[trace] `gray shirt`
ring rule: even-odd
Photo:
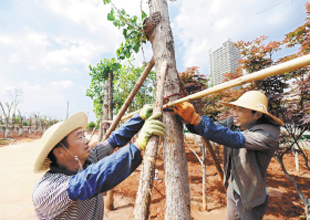
[[[245,136],[245,142],[243,148],[224,148],[224,184],[226,184],[232,171],[234,175],[233,178],[235,182],[237,189],[242,201],[243,207],[246,210],[261,205],[265,200],[267,195],[266,182],[267,169],[275,151],[278,146],[280,130],[279,126],[273,124],[266,121],[262,122],[259,122],[241,133]],[[226,119],[218,123],[234,130],[238,129],[234,125],[232,115]]]

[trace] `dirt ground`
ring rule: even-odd
[[[0,220],[24,219],[25,220],[36,219],[31,199],[33,184],[41,178],[42,174],[34,174],[32,171],[33,165],[41,145],[40,136],[32,136],[17,138],[15,142],[9,146],[0,146],[0,174],[1,178],[0,185]],[[186,146],[186,156],[187,154],[191,199],[191,215],[193,220],[218,220],[225,219],[226,211],[226,199],[225,190],[222,186],[220,178],[210,157],[208,157],[207,168],[207,180],[208,210],[202,210],[202,168],[196,156]],[[269,194],[269,205],[263,220],[290,219],[295,220],[304,219],[304,206],[292,184],[285,177],[278,162],[273,158],[268,169],[267,183]],[[135,172],[129,177],[115,188],[114,204],[115,210],[111,211],[105,211],[105,215],[104,220],[110,220],[114,219],[129,220],[132,214],[142,166],[141,164]],[[156,169],[158,169],[158,180],[154,180],[154,185],[150,211],[149,219],[164,219],[165,201],[165,190],[164,165],[162,157],[158,156],[156,163]],[[284,159],[288,171],[294,178],[307,198],[310,198],[310,173],[302,163],[298,174],[295,170],[294,155],[289,155]],[[194,143],[188,140],[189,144],[195,149]],[[222,159],[219,152],[218,156],[220,161]]]

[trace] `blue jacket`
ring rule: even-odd
[[[243,205],[243,209],[247,210],[260,205],[266,200],[267,193],[266,182],[267,169],[275,151],[278,145],[280,130],[279,126],[275,125],[264,119],[258,120],[255,125],[241,132],[237,131],[237,127],[234,125],[232,116],[218,123],[214,123],[208,116],[203,116],[201,121],[198,126],[188,125],[188,130],[194,133],[199,134],[204,137],[217,143],[224,145],[223,166],[224,164],[224,185],[233,176],[235,183],[233,186],[236,192],[240,195]]]

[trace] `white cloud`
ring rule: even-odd
[[[183,54],[183,68],[195,65],[201,67],[203,73],[209,73],[209,50],[229,38],[235,41],[243,40],[248,41],[252,41],[257,37],[264,34],[271,37],[282,26],[286,25],[293,13],[295,13],[294,8],[290,5],[292,2],[286,3],[273,8],[268,8],[273,2],[269,0],[264,0],[260,1],[256,0],[250,1],[237,0],[233,1],[229,0],[213,0],[205,1],[201,0],[193,1],[179,0],[176,3],[180,12],[173,21],[173,31]],[[264,13],[257,13],[267,8]],[[272,39],[275,40],[283,40],[281,39]]]
[[[0,44],[8,45],[12,45],[14,42],[10,35],[6,34],[2,34],[1,36],[0,34]]]
[[[230,19],[226,18],[227,19],[223,19],[216,22],[215,25],[217,29],[222,29],[226,27],[227,29],[227,25],[232,21]]]
[[[103,5],[103,1],[93,0],[47,0],[43,1],[21,2],[17,4],[4,5],[0,10],[4,19],[0,24],[1,31],[0,36],[0,80],[1,84],[0,101],[7,99],[5,91],[20,87],[24,92],[24,101],[20,107],[23,112],[39,111],[43,114],[65,116],[66,104],[70,100],[70,112],[74,113],[80,110],[86,111],[91,113],[92,105],[90,98],[85,97],[85,91],[90,82],[88,66],[97,64],[100,59],[115,57],[115,50],[124,39],[120,30],[113,26],[112,22],[107,21],[107,14],[110,10],[110,5]],[[180,72],[191,65],[199,66],[202,73],[208,73],[209,50],[229,37],[234,41],[241,40],[250,41],[262,34],[271,35],[278,33],[282,37],[291,26],[297,27],[296,23],[304,20],[304,6],[305,0],[295,1],[288,0],[278,6],[268,9],[269,6],[282,0],[253,0],[249,1],[239,0],[192,0],[178,0],[173,2],[168,1],[171,12],[171,24],[176,47],[177,64]],[[112,0],[116,7],[125,9],[128,14],[140,16],[140,0]],[[149,42],[144,48],[146,62],[152,57],[152,49]],[[144,59],[141,52],[135,56],[137,65],[141,64]],[[143,0],[142,4],[143,10],[148,13],[147,0]]]
[[[51,83],[51,85],[54,89],[58,90],[65,89],[69,89],[73,87],[74,86],[74,82],[73,82],[69,80],[65,80],[63,81],[56,81]]]

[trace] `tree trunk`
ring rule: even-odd
[[[22,137],[23,133],[23,127],[21,125],[19,128],[19,136]]]
[[[191,215],[190,210],[190,195],[187,163],[184,145],[183,126],[181,122],[177,121],[172,112],[164,112],[164,122],[166,126],[166,134],[163,141],[165,170],[166,200],[165,219],[171,219],[175,220],[179,219],[184,220],[189,220]],[[150,16],[146,22],[146,34],[149,40],[151,41],[154,54],[155,69],[158,74],[164,62],[168,63],[165,85],[165,96],[180,93],[179,79],[176,67],[173,35],[170,24],[167,1],[165,0],[150,0]],[[180,95],[174,95],[169,98],[169,101],[174,101],[180,98]]]
[[[114,190],[112,189],[108,191],[107,192],[107,197],[106,195],[107,201],[105,203],[105,209],[110,211],[113,210],[114,210]]]
[[[202,166],[203,170],[203,210],[208,210],[207,205],[207,194],[206,179],[206,166],[205,164]]]
[[[7,139],[10,132],[9,123],[7,120],[5,128],[5,139],[6,137]]]
[[[201,144],[200,148],[201,146],[202,155],[202,159],[203,165],[202,163],[203,179],[203,209],[206,210],[207,210],[207,195],[206,178],[206,145],[205,147],[204,143],[199,143]]]
[[[202,138],[202,139],[209,152],[210,153],[214,163],[215,163],[216,168],[222,181],[223,181],[224,176],[219,162],[218,161],[216,156],[213,150],[212,145],[211,145],[209,140],[208,140],[203,137]],[[226,186],[224,186],[225,188],[226,190]]]
[[[113,118],[113,112],[112,103],[113,97],[112,92],[112,88],[113,74],[111,73],[109,73],[109,78],[106,82],[105,90],[105,94],[103,108],[103,122],[104,122],[102,127],[103,133],[103,137],[109,128],[110,124],[104,121],[108,120],[112,120]],[[112,188],[111,190],[107,191],[107,200],[105,203],[105,209],[110,211],[113,210],[114,210],[114,192]],[[99,143],[101,140],[98,142]]]

